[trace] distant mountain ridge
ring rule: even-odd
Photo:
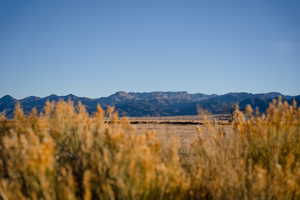
[[[19,100],[7,95],[0,98],[0,112],[4,112],[8,117],[12,117],[13,115],[14,108],[17,102],[20,102],[25,112],[28,113],[34,108],[38,108],[38,111],[42,111],[44,106],[47,101],[56,101],[63,100],[65,101],[70,100],[76,103],[80,102],[85,105],[89,113],[95,112],[98,104],[105,108],[109,105],[114,106],[120,115],[135,116],[163,116],[186,115],[193,115],[197,114],[199,108],[205,109],[214,114],[220,114],[232,112],[233,105],[238,104],[242,110],[249,104],[255,108],[257,107],[261,112],[265,111],[271,101],[275,98],[281,97],[291,103],[293,99],[300,103],[300,95],[296,96],[288,96],[275,92],[258,94],[246,93],[229,93],[222,95],[209,95],[200,93],[192,94],[184,91],[174,92],[127,92],[121,91],[107,97],[96,98],[78,97],[72,94],[64,96],[51,95],[46,97],[39,97],[31,96]]]

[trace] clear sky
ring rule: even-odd
[[[0,96],[8,94],[18,98],[34,95],[43,97],[52,94],[65,95],[70,93],[80,96],[97,97],[109,95],[117,91],[185,91],[196,93],[220,94],[239,91],[258,93],[276,91],[292,95],[300,94],[300,0],[292,0],[176,0],[105,0],[0,0]]]

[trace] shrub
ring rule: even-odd
[[[179,153],[180,145],[176,139],[166,148],[153,132],[139,134],[131,126],[127,118],[119,118],[116,112],[111,107],[105,112],[100,106],[94,115],[90,116],[81,104],[74,106],[72,102],[47,103],[42,114],[34,110],[30,114],[25,116],[19,104],[16,108],[14,117],[11,121],[0,115],[0,198],[5,200],[16,199],[86,199],[226,199],[300,199],[300,111],[297,107],[278,100],[271,104],[266,114],[254,113],[249,106],[244,113],[235,110],[233,124],[229,126],[218,126],[207,120],[204,127],[198,127],[198,137],[190,147],[188,155],[183,156]]]
[[[192,189],[196,195],[211,199],[300,199],[300,111],[295,104],[290,106],[285,102],[275,100],[269,107],[266,114],[253,113],[252,108],[248,106],[245,114],[236,109],[234,116],[233,128],[227,131],[222,128],[207,123],[206,130],[209,134],[198,138],[194,145],[193,150],[195,155],[193,159],[192,174],[197,174],[192,180]]]
[[[126,118],[120,119],[112,109],[105,113],[99,106],[98,111],[94,116],[90,117],[81,104],[76,107],[70,102],[60,102],[56,103],[47,103],[44,113],[39,114],[34,110],[29,116],[25,116],[19,106],[16,107],[14,120],[1,119],[1,137],[0,142],[1,148],[0,177],[0,194],[3,199],[179,199],[186,193],[188,182],[179,163],[179,159],[176,152],[176,148],[170,149],[169,155],[162,155],[161,147],[159,142],[152,133],[137,135]]]

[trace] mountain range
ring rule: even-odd
[[[199,108],[204,109],[214,114],[223,114],[232,112],[233,106],[238,104],[242,111],[247,105],[251,105],[254,108],[258,108],[260,112],[264,112],[273,99],[280,97],[290,103],[294,100],[300,104],[300,95],[296,96],[290,96],[275,92],[258,94],[246,93],[229,93],[222,95],[218,95],[214,94],[210,95],[201,93],[193,94],[184,91],[176,92],[125,92],[121,91],[107,97],[95,98],[79,97],[71,94],[64,96],[51,95],[43,98],[34,96],[27,97],[23,99],[16,99],[11,96],[7,95],[0,98],[0,112],[4,113],[7,117],[12,117],[15,105],[18,101],[20,103],[25,113],[29,113],[35,107],[38,111],[42,111],[44,106],[47,101],[56,101],[63,100],[65,101],[70,100],[76,103],[80,102],[86,106],[87,110],[91,114],[96,111],[96,105],[101,105],[104,109],[108,106],[114,106],[120,115],[133,116],[164,116],[187,115],[193,115],[197,114]]]

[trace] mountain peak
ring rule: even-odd
[[[21,100],[22,101],[27,101],[27,102],[31,101],[35,101],[40,99],[40,97],[32,96],[28,96],[30,97],[27,97]]]
[[[269,93],[265,93],[270,96],[275,96],[273,97],[278,96],[282,96],[284,95],[278,92],[271,92]]]
[[[54,94],[51,94],[45,98],[52,97],[58,97],[58,95]]]
[[[16,99],[9,95],[4,95],[6,96],[3,96],[0,100],[3,101],[15,101]]]
[[[72,98],[70,99],[74,98],[77,98],[77,96],[73,94],[69,94],[65,96],[68,98]]]
[[[114,94],[108,97],[109,98],[114,99],[116,101],[120,101],[128,99],[131,99],[135,97],[131,95],[133,94],[131,94],[123,91],[119,91]]]
[[[120,96],[128,96],[128,93],[124,91],[119,91],[115,93],[115,95]]]

